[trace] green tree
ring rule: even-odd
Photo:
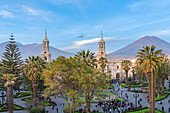
[[[164,95],[164,81],[169,75],[170,77],[170,72],[169,74],[170,70],[169,66],[170,66],[169,60],[167,55],[163,55],[163,59],[162,60],[158,65],[158,74],[157,72],[159,79],[158,77],[159,81],[158,79],[159,82],[161,77],[161,84],[162,82],[161,87],[162,87],[161,90],[161,94]]]
[[[34,57],[35,56],[30,57],[30,55],[28,59],[26,59],[25,63],[26,63],[24,67],[25,69],[26,77],[27,75],[28,79],[32,81],[33,92],[34,98],[33,96],[33,101],[34,107],[37,107],[38,101],[38,93],[37,95],[38,87],[38,82],[40,79],[42,74],[42,70],[46,68],[46,63],[43,59],[38,56]]]
[[[93,66],[96,66],[96,59],[94,55],[96,53],[90,52],[88,49],[87,52],[84,50],[79,51],[81,52],[77,52],[76,56],[75,54],[76,59],[77,59],[86,63],[87,65],[95,67]]]
[[[43,72],[43,76],[45,81],[45,84],[47,87],[45,91],[45,96],[51,96],[59,94],[66,100],[68,106],[70,111],[68,112],[73,113],[75,112],[75,109],[80,103],[79,99],[78,99],[81,94],[79,91],[80,89],[78,78],[79,78],[82,72],[81,72],[84,65],[84,64],[79,61],[76,59],[71,57],[69,58],[65,58],[64,56],[60,56],[55,60],[53,60],[50,67]],[[72,102],[70,104],[69,100],[71,97]]]
[[[143,85],[146,80],[147,79],[145,74],[143,70],[141,68],[140,69],[138,65],[134,67],[134,69],[136,73],[135,75],[137,79],[138,77],[139,81],[140,82],[141,82],[143,88]]]
[[[81,89],[85,96],[86,104],[86,112],[89,113],[90,113],[90,102],[94,97],[94,96],[98,94],[98,92],[102,91],[102,89],[108,88],[108,84],[106,82],[107,77],[106,74],[102,73],[102,74],[96,69],[93,68],[96,66],[96,60],[93,52],[90,52],[89,49],[86,53],[85,50],[81,50],[81,52],[76,52],[78,53],[74,56],[82,63],[85,64],[81,71],[81,77],[79,79],[79,84],[81,85]]]
[[[99,64],[102,71],[102,73],[104,73],[105,67],[106,67],[108,62],[106,58],[102,57],[101,57],[98,62],[98,64]]]
[[[5,82],[4,86],[7,87],[8,102],[8,107],[9,113],[13,113],[13,86],[15,82],[13,81],[16,79],[15,75],[11,74],[6,74],[4,75],[3,75],[2,79],[6,80],[6,84]]]
[[[155,87],[156,77],[156,73],[158,68],[157,63],[161,61],[161,59],[160,55],[162,52],[162,50],[159,50],[155,51],[156,46],[152,45],[151,47],[149,46],[143,46],[143,49],[139,49],[139,51],[136,56],[137,57],[138,57],[136,61],[136,62],[139,66],[144,72],[146,75],[148,79],[149,89],[149,93],[150,111],[151,113],[155,112]]]
[[[130,60],[124,60],[121,64],[122,69],[126,72],[126,87],[128,83],[128,71],[130,70],[131,64]]]
[[[79,79],[79,83],[81,87],[81,90],[85,96],[86,104],[86,112],[89,113],[90,113],[90,109],[91,105],[90,103],[93,98],[99,94],[99,92],[104,91],[102,90],[108,88],[108,84],[106,82],[107,77],[106,74],[101,73],[103,74],[101,74],[99,70],[95,69],[93,68],[95,67],[91,67],[87,65],[82,66],[84,67],[80,67],[82,68],[81,73],[81,75]]]
[[[14,74],[16,77],[16,83],[17,85],[19,81],[18,81],[20,77],[20,72],[21,72],[20,68],[22,64],[21,56],[21,52],[19,51],[19,47],[16,43],[14,37],[14,36],[12,33],[10,38],[9,38],[10,40],[8,44],[6,45],[5,50],[5,51],[2,56],[2,73],[5,74]],[[8,102],[8,98],[6,95],[6,103]],[[5,81],[1,81],[4,83],[5,83]]]

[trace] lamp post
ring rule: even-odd
[[[135,93],[136,94],[133,94],[134,99],[135,97],[135,110],[137,110],[137,99],[139,96],[139,94]]]
[[[134,91],[135,93],[135,88],[136,82],[134,82]]]
[[[121,99],[122,97],[122,88],[120,84],[120,97]],[[121,104],[120,107],[120,113],[122,113],[122,108],[121,110],[122,104],[122,102],[120,98]]]

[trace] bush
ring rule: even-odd
[[[128,81],[131,81],[133,79],[130,77],[129,76]]]
[[[63,112],[66,113],[70,113],[69,109],[63,109]]]
[[[28,112],[31,113],[45,113],[45,108],[33,108]]]

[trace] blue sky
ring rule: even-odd
[[[98,42],[100,39],[100,32],[103,31],[104,35],[104,39],[106,42],[106,52],[111,52],[119,49],[142,37],[146,35],[153,36],[157,36],[165,41],[170,42],[170,0],[28,0],[0,0],[0,43],[8,40],[10,33],[14,33],[16,41],[20,42],[24,44],[33,43],[42,43],[44,36],[45,28],[47,31],[47,35],[50,42],[50,45],[56,48],[71,52],[75,52],[83,49],[87,50],[88,49],[94,52],[97,52],[98,46]]]

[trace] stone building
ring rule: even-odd
[[[43,41],[43,52],[41,54],[41,58],[45,60],[47,62],[51,62],[51,53],[49,51],[49,40],[47,38],[47,33],[45,30],[45,37]]]
[[[122,69],[121,64],[123,60],[128,60],[130,60],[132,64],[130,71],[129,69],[128,76],[132,76],[133,75],[132,70],[133,70],[132,67],[136,66],[135,65],[135,59],[125,59],[121,60],[123,59],[107,59],[108,62],[106,68],[105,67],[105,72],[111,71],[112,76],[113,74],[112,78],[115,79],[121,79],[125,78],[126,74],[125,76],[125,71]],[[107,53],[105,51],[105,42],[103,38],[103,33],[101,33],[101,39],[98,44],[99,44],[97,56],[97,60],[98,60],[102,57],[107,58]],[[98,66],[99,68],[99,63]]]

